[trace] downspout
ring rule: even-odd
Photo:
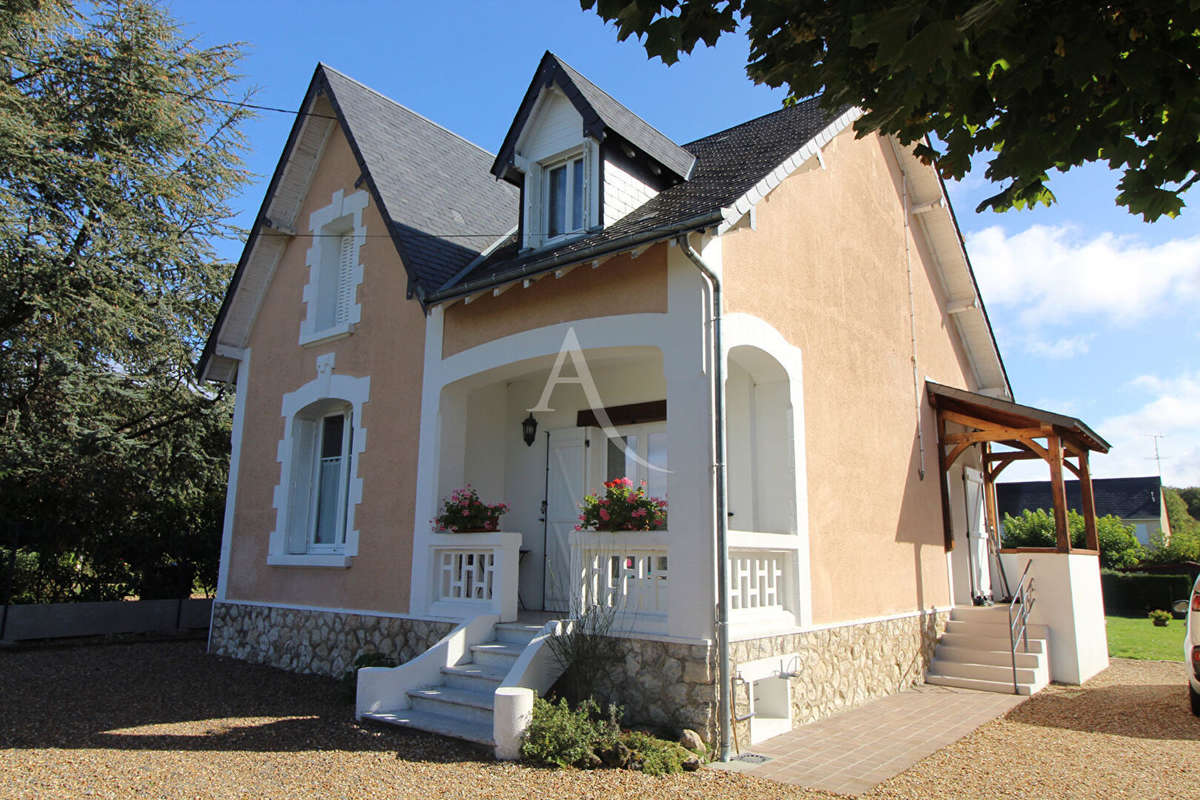
[[[688,242],[688,233],[679,235],[676,240],[683,254],[696,266],[709,285],[711,302],[710,315],[713,328],[712,353],[712,373],[714,404],[715,449],[714,476],[716,501],[717,611],[716,629],[718,653],[718,717],[720,721],[720,761],[730,761],[732,703],[729,632],[730,604],[728,578],[728,562],[729,558],[727,506],[725,406],[726,400],[723,358],[721,284],[720,278],[701,258]]]

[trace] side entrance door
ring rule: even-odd
[[[578,523],[579,505],[587,491],[587,452],[586,429],[576,427],[551,430],[547,439],[548,455],[548,467],[546,507],[546,535],[544,577],[545,595],[544,610],[565,612],[570,611],[570,552],[569,535]]]
[[[979,470],[971,467],[964,467],[964,480],[966,491],[968,552],[970,563],[972,596],[990,598],[992,594],[988,550],[983,475]]]

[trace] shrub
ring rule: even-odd
[[[590,698],[580,703],[574,711],[563,697],[554,702],[539,697],[535,699],[531,721],[524,734],[520,751],[523,758],[536,764],[555,767],[594,767],[602,763],[596,751],[610,748],[615,745],[619,729],[616,720],[620,713],[619,708],[610,705],[607,718],[601,715],[599,706]]]
[[[604,483],[605,490],[602,497],[599,493],[586,495],[580,507],[581,512],[576,530],[658,530],[666,527],[667,513],[667,501],[651,497],[646,492],[644,485],[634,489],[632,481],[625,477]]]
[[[678,743],[660,739],[640,731],[629,731],[621,735],[621,742],[631,751],[630,766],[651,775],[675,774],[682,771],[684,763],[697,757]]]
[[[1113,515],[1107,515],[1096,520],[1101,567],[1126,568],[1136,566],[1147,554],[1134,535],[1134,527],[1126,524]],[[1017,517],[1005,513],[1003,524],[1003,536],[1002,543],[1004,547],[1056,547],[1057,540],[1053,513],[1044,509],[1031,510],[1026,509]],[[1068,525],[1072,546],[1082,548],[1086,546],[1085,522],[1083,516],[1071,509],[1068,513]]]
[[[391,658],[381,653],[371,652],[359,655],[355,660],[352,667],[345,672],[339,684],[339,691],[345,701],[354,702],[357,689],[357,673],[359,669],[366,667],[396,667],[397,663]]]
[[[572,618],[561,634],[548,639],[548,645],[555,658],[564,671],[557,686],[569,701],[578,703],[595,694],[600,688],[600,683],[621,658],[613,640],[608,635],[614,621],[617,609],[609,606],[593,605]]]
[[[508,504],[500,503],[490,505],[483,503],[477,491],[469,485],[454,491],[449,498],[443,499],[440,513],[431,521],[436,532],[494,531],[498,531],[500,517],[509,510]]]
[[[1101,571],[1102,592],[1105,608],[1108,613],[1126,613],[1143,614],[1154,608],[1170,607],[1173,601],[1190,597],[1192,581],[1186,574],[1155,574],[1140,572],[1116,572],[1105,569]]]
[[[1148,616],[1149,618],[1155,626],[1163,627],[1167,626],[1172,617],[1171,613],[1165,610],[1157,609],[1149,612]]]

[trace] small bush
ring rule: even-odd
[[[1163,627],[1167,626],[1172,617],[1171,613],[1165,610],[1157,609],[1149,612],[1148,616],[1149,618],[1155,626]]]
[[[355,659],[352,667],[345,672],[339,684],[339,691],[344,700],[348,702],[354,702],[357,689],[357,671],[364,667],[396,667],[397,663],[391,658],[381,653],[371,652],[362,654]]]
[[[620,712],[618,708],[610,706],[607,718],[601,715],[599,706],[591,699],[583,700],[574,711],[563,697],[555,703],[539,697],[535,699],[531,722],[525,732],[521,747],[522,757],[536,764],[557,767],[595,767],[602,762],[596,751],[610,748],[615,744],[619,730],[616,720]]]
[[[694,759],[696,755],[676,742],[672,742],[657,738],[641,731],[629,731],[622,734],[621,741],[631,752],[630,767],[652,775],[674,774],[682,771],[684,762]]]

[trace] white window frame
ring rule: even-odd
[[[589,137],[577,146],[532,163],[527,163],[524,217],[525,227],[523,247],[538,248],[561,243],[583,235],[599,227],[599,145]],[[549,204],[549,175],[554,168],[567,165],[576,160],[582,160],[582,172],[584,181],[582,219],[581,227],[553,235],[549,234],[550,211]],[[573,197],[573,176],[568,168],[566,221],[570,225]]]
[[[310,553],[340,553],[344,551],[346,527],[346,511],[351,444],[353,437],[353,412],[347,404],[339,411],[332,408],[323,411],[315,419],[316,425],[313,434],[309,507],[307,524],[306,551]],[[342,434],[339,450],[339,463],[335,517],[335,526],[332,543],[318,543],[319,507],[321,496],[321,469],[324,459],[321,455],[323,449],[325,424],[328,418],[339,416],[343,419]]]
[[[306,253],[308,276],[302,296],[307,309],[300,329],[299,344],[303,346],[317,344],[350,335],[361,320],[361,305],[357,300],[357,290],[363,279],[361,249],[367,237],[362,214],[368,203],[368,194],[364,189],[346,195],[339,189],[333,194],[331,204],[310,214],[311,243]],[[347,235],[351,237],[348,253],[345,249]]]
[[[547,242],[552,242],[584,232],[588,227],[588,196],[590,185],[587,172],[587,158],[581,149],[553,161],[543,164],[542,169],[542,228],[546,232]],[[559,168],[563,168],[565,177],[564,188],[564,205],[563,209],[564,229],[556,233],[551,233],[551,222],[552,216],[550,183],[552,174]],[[584,185],[581,194],[583,208],[579,210],[580,223],[578,227],[571,227],[574,216],[575,181],[574,168],[575,163],[581,164],[579,170]]]
[[[626,437],[635,434],[638,438],[636,454],[642,463],[637,464],[637,474],[633,476],[625,475],[633,481],[636,488],[643,479],[647,482],[647,493],[654,495],[649,486],[649,468],[644,463],[649,463],[648,448],[650,434],[667,434],[667,421],[615,426],[617,436]],[[604,442],[603,455],[600,466],[604,482],[609,480],[609,439],[601,433],[600,437]],[[670,443],[667,439],[667,469],[670,470]],[[667,491],[663,492],[663,499],[669,499],[669,478],[667,484]]]
[[[356,527],[356,511],[363,498],[363,479],[359,474],[359,464],[367,443],[367,430],[363,423],[363,407],[369,401],[370,378],[334,374],[335,353],[326,353],[317,357],[317,378],[282,396],[282,415],[285,421],[283,438],[278,443],[276,458],[280,465],[280,482],[274,487],[275,529],[269,534],[267,564],[275,566],[348,567],[358,552],[359,532]],[[319,457],[320,427],[325,417],[339,411],[346,413],[348,424],[343,427],[343,460],[344,478],[338,481],[345,500],[339,498],[340,531],[333,545],[314,545],[314,505],[316,492],[313,487]]]

